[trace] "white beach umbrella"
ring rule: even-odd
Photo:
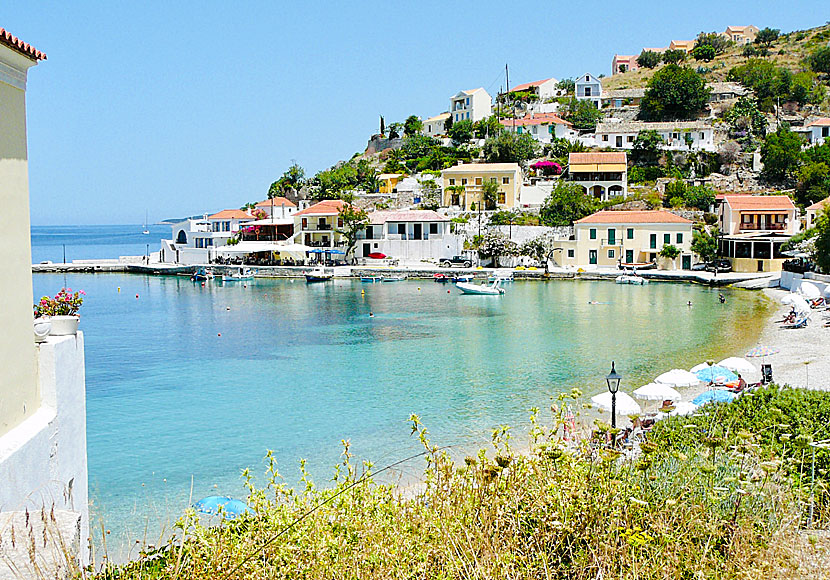
[[[691,414],[695,412],[699,407],[690,402],[680,402],[676,404],[674,409],[665,415],[669,416],[686,416]]]
[[[797,312],[809,312],[810,308],[808,303],[803,297],[795,293],[791,293],[784,296],[781,300],[782,304],[793,306]]]
[[[814,284],[810,282],[806,281],[802,281],[798,289],[798,293],[808,300],[813,300],[817,299],[821,296],[821,292],[819,288]]]
[[[674,369],[662,374],[653,381],[677,387],[682,387],[695,385],[699,383],[700,381],[696,375],[691,372],[681,369]]]
[[[690,369],[691,374],[692,373],[696,373],[700,371],[701,370],[707,369],[710,365],[706,362],[699,363],[701,364],[696,365]]]
[[[640,399],[652,401],[663,401],[665,400],[678,401],[683,397],[680,393],[669,385],[661,383],[650,383],[633,391],[634,396]]]
[[[637,402],[627,394],[619,390],[616,394],[616,403],[615,408],[616,414],[625,416],[630,415],[637,415],[642,412],[641,408]],[[612,397],[611,393],[607,391],[591,398],[591,401],[604,411],[611,412]]]
[[[757,372],[757,370],[753,364],[743,358],[737,357],[730,357],[719,362],[718,365],[726,368],[738,373],[744,374]]]

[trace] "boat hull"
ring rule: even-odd
[[[483,286],[464,282],[460,282],[455,284],[463,294],[478,295],[491,295],[496,296],[504,294],[504,290],[494,286]]]

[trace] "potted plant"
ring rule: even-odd
[[[73,292],[70,288],[63,288],[52,298],[46,296],[42,297],[40,301],[34,305],[34,315],[37,320],[48,316],[51,323],[51,329],[49,334],[53,336],[74,335],[77,331],[80,317],[78,311],[83,302],[83,298],[85,294],[82,290]]]

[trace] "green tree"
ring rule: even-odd
[[[766,134],[767,122],[765,116],[759,111],[755,101],[746,97],[740,97],[732,107],[724,113],[723,118],[730,125],[731,133],[734,134],[742,132],[747,132],[758,137],[762,137]]]
[[[569,94],[573,95],[575,92],[575,79],[571,78],[566,78],[561,80],[557,84],[557,88],[565,94]]]
[[[420,199],[419,208],[427,210],[436,210],[442,205],[441,193],[441,189],[435,179],[422,179],[418,182],[421,188],[420,195]]]
[[[761,101],[778,97],[788,97],[793,75],[788,69],[777,67],[771,62],[763,59],[753,58],[742,65],[734,67],[727,73],[727,80],[740,83],[753,90],[757,98]]]
[[[685,61],[687,57],[687,53],[683,50],[675,49],[670,50],[666,50],[662,55],[662,59],[663,63],[668,64],[678,64]]]
[[[708,62],[714,59],[716,55],[716,50],[710,45],[702,45],[694,48],[691,53],[693,57],[697,60],[701,61]]]
[[[779,38],[780,34],[780,29],[772,29],[768,27],[763,28],[765,29],[760,30],[757,34],[754,42],[758,44],[763,46],[768,49]]]
[[[641,102],[640,117],[646,120],[662,120],[691,118],[704,109],[708,102],[711,91],[707,86],[703,78],[690,68],[673,65],[667,65],[655,73],[648,83],[648,87]]]
[[[495,115],[490,116],[478,121],[474,124],[474,133],[476,138],[483,139],[499,134],[504,129]]]
[[[402,123],[397,122],[389,124],[389,139],[396,139],[400,138],[403,127]]]
[[[732,43],[731,41],[719,33],[715,32],[706,33],[702,32],[697,35],[695,47],[706,46],[710,46],[715,50],[716,54],[722,54]]]
[[[653,167],[658,165],[661,154],[660,150],[660,146],[664,141],[660,134],[654,130],[641,130],[635,138],[631,155],[631,161],[635,166],[644,167]]]
[[[693,239],[691,245],[691,250],[700,257],[702,261],[707,262],[714,260],[718,253],[718,231],[715,227],[710,234],[707,230],[693,231]]]
[[[507,239],[507,237],[500,233],[495,231],[491,231],[484,234],[481,238],[478,245],[478,252],[480,257],[484,259],[488,258],[492,258],[493,262],[493,267],[499,267],[499,258],[506,256],[515,255],[518,249],[515,243]]]
[[[473,122],[469,120],[460,120],[462,121],[455,122],[449,130],[448,134],[455,146],[467,143],[473,138],[474,132]]]
[[[546,265],[548,255],[553,251],[553,239],[548,234],[541,234],[539,236],[529,239],[522,243],[519,249],[519,254],[530,257],[535,260]]]
[[[346,241],[345,258],[347,259],[353,251],[356,245],[359,232],[363,230],[369,221],[367,212],[363,209],[353,205],[354,199],[354,195],[350,193],[346,193],[341,198],[345,202],[338,213],[338,226],[335,231],[343,236]]]
[[[813,72],[830,74],[830,46],[823,46],[811,54],[808,60],[810,66]]]
[[[686,206],[695,208],[704,211],[709,211],[710,207],[714,205],[716,197],[716,192],[712,189],[702,185],[698,186],[693,186],[686,189],[683,198]]]
[[[574,182],[558,181],[551,193],[545,200],[540,210],[540,218],[542,225],[551,226],[571,226],[573,222],[597,211],[599,204],[592,198],[586,194],[584,187]]]
[[[415,115],[411,115],[404,121],[403,128],[405,137],[410,137],[420,133],[423,127],[422,121]]]
[[[281,179],[273,182],[270,186],[267,195],[268,199],[272,199],[276,197],[282,197],[284,193],[283,189],[284,185]]]
[[[493,137],[488,138],[485,142],[483,151],[485,159],[489,163],[509,163],[513,162],[523,164],[532,158],[536,156],[538,149],[538,144],[529,134],[525,133],[518,135],[510,131],[505,131]]]
[[[498,195],[500,191],[498,184],[495,182],[487,179],[482,186],[482,197],[486,210],[492,210],[496,208],[498,201]]]
[[[803,157],[801,149],[803,141],[799,135],[793,132],[786,126],[782,126],[775,132],[767,135],[765,140],[761,147],[761,160],[764,165],[763,174],[766,178],[775,181],[785,181],[792,177]]]
[[[671,244],[664,245],[659,253],[660,256],[667,259],[671,261],[673,266],[675,260],[681,253],[680,249],[675,246]]]
[[[660,64],[661,59],[661,55],[658,53],[653,51],[643,50],[637,58],[636,61],[639,66],[643,68],[653,69]]]
[[[814,228],[817,233],[814,243],[814,259],[817,264],[824,273],[830,273],[830,208],[826,208],[818,213]]]
[[[598,121],[604,117],[603,112],[596,108],[593,103],[587,100],[580,100],[573,97],[566,101],[560,109],[560,112],[565,119],[572,123],[576,129],[585,130],[594,130]]]
[[[796,176],[798,183],[796,193],[796,200],[799,205],[808,206],[824,199],[830,195],[830,167],[823,162],[810,162],[800,167],[796,172]]]
[[[819,81],[815,73],[808,71],[803,71],[793,75],[790,86],[790,93],[789,98],[797,102],[801,105],[808,103],[818,104],[822,102],[826,94],[826,86]]]

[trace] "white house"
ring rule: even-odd
[[[450,113],[454,122],[465,120],[469,120],[475,122],[490,116],[492,112],[492,100],[489,94],[482,88],[472,89],[474,90],[462,91],[451,97],[450,109]]]
[[[780,271],[786,257],[781,252],[781,247],[792,236],[799,232],[800,222],[797,209],[790,198],[785,195],[758,196],[752,195],[725,195],[719,209],[719,231],[724,235],[720,241],[720,255],[730,259],[734,272],[759,272]]]
[[[422,121],[422,134],[434,138],[440,138],[446,136],[445,124],[450,116],[450,112],[445,112],[438,115],[434,116]]]
[[[255,221],[254,216],[242,210],[228,209],[200,219],[188,219],[172,224],[172,239],[161,241],[160,261],[166,263],[174,263],[186,265],[210,263],[216,256],[216,248],[226,245],[229,239],[235,236],[243,225]],[[278,215],[280,210],[275,210]]]
[[[589,100],[594,103],[597,108],[601,106],[602,88],[601,80],[589,73],[586,73],[575,80],[575,97],[580,100]]]
[[[550,143],[553,138],[562,139],[574,139],[578,136],[578,132],[574,130],[571,123],[562,119],[554,114],[550,113],[548,114],[532,114],[520,119],[501,119],[499,122],[505,129],[514,131],[518,134],[522,134],[526,133],[530,135],[537,141],[544,143]]]
[[[577,183],[584,188],[586,194],[605,202],[614,197],[627,197],[627,154],[623,152],[588,152],[586,153],[569,153],[569,164],[566,179]]]
[[[814,120],[805,126],[810,130],[809,139],[810,144],[815,145],[820,145],[824,143],[830,135],[830,118],[825,117]]]
[[[827,207],[830,202],[830,197],[828,197],[807,207],[806,210],[806,228],[810,228],[814,227],[817,215]]]
[[[557,88],[558,81],[554,78],[549,78],[543,80],[521,84],[510,89],[510,92],[533,91],[541,101],[548,99],[554,98],[559,95],[559,90]]]
[[[284,197],[273,197],[275,198],[265,200],[255,204],[255,210],[260,210],[265,212],[269,218],[275,218],[284,219],[291,218],[298,210],[297,205]]]
[[[3,303],[0,319],[3,331],[0,335],[0,561],[0,578],[66,577],[70,570],[89,564],[89,532],[84,353],[83,333],[46,337],[43,342],[35,342],[34,329],[26,117],[26,93],[28,70],[46,58],[45,54],[0,27],[0,197],[4,205],[0,217],[0,244],[2,248],[4,274],[0,279],[0,293]],[[62,282],[56,278],[49,283],[57,294]]]
[[[358,241],[355,251],[355,258],[365,258],[372,253],[380,253],[405,261],[418,261],[426,259],[439,259],[460,254],[463,250],[464,240],[462,236],[452,234],[450,230],[451,221],[447,218],[431,210],[405,210],[401,211],[376,211],[369,214],[369,224],[358,236]]]
[[[651,130],[655,131],[662,137],[663,141],[659,148],[667,150],[694,151],[702,150],[712,152],[716,150],[713,126],[704,121],[650,122],[634,121],[604,121],[598,123],[595,131],[596,139],[595,143],[598,147],[618,149],[632,149],[638,133]]]

